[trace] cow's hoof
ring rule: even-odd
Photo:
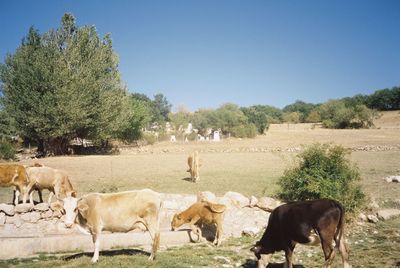
[[[91,261],[92,263],[96,263],[98,260],[98,258],[92,258]]]

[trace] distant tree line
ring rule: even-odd
[[[215,109],[200,109],[194,113],[180,108],[176,113],[171,112],[171,105],[163,94],[156,94],[153,99],[141,93],[129,93],[121,78],[118,66],[118,58],[113,49],[110,33],[100,38],[94,26],[77,27],[74,16],[67,13],[62,18],[60,27],[41,34],[35,28],[31,27],[14,54],[8,54],[0,67],[0,151],[3,147],[9,156],[13,154],[9,142],[16,137],[20,137],[24,142],[37,145],[39,151],[45,154],[67,154],[70,141],[75,138],[89,139],[100,148],[108,148],[111,140],[134,141],[142,138],[144,129],[163,131],[167,121],[177,131],[182,131],[190,121],[200,134],[206,134],[209,129],[218,130],[235,137],[253,137],[266,131],[271,123],[280,123],[321,122],[327,128],[370,128],[378,111],[400,109],[400,87],[379,90],[370,95],[358,95],[337,100],[330,100],[321,104],[306,103],[300,100],[281,109],[267,105],[256,105],[244,108],[230,102]]]

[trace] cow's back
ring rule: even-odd
[[[161,203],[161,198],[159,194],[146,188],[145,190],[131,191],[116,193],[107,193],[109,194],[95,193],[86,195],[78,202],[84,202],[89,206],[87,218],[88,222],[101,220],[103,229],[106,230],[119,232],[123,232],[131,230],[135,222],[142,219],[157,218]]]
[[[16,185],[19,183],[24,184],[28,184],[29,180],[26,174],[26,171],[24,166],[16,164],[0,164],[0,186],[5,186],[5,187],[9,186]]]

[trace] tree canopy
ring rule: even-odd
[[[1,65],[0,77],[2,84],[1,88],[3,97],[4,110],[15,122],[19,134],[37,143],[41,151],[48,153],[61,154],[65,152],[69,140],[75,137],[87,138],[101,144],[114,137],[127,137],[123,129],[130,124],[137,124],[138,120],[133,120],[133,114],[130,110],[137,108],[127,97],[127,91],[121,81],[118,66],[118,58],[113,49],[111,35],[107,33],[101,40],[94,26],[88,26],[78,27],[73,15],[67,13],[62,17],[60,28],[52,29],[41,35],[35,28],[31,27],[14,54],[7,55],[5,63]],[[139,108],[135,115],[141,113]]]

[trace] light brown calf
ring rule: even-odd
[[[201,226],[204,224],[216,224],[216,234],[213,243],[217,245],[217,246],[221,244],[222,229],[223,219],[223,214],[227,206],[220,204],[213,203],[206,201],[200,201],[202,202],[197,202],[192,205],[187,209],[181,213],[175,214],[171,223],[172,230],[175,230],[184,224],[189,223],[193,231],[198,237],[197,241],[202,240],[202,235]]]
[[[18,203],[19,195],[22,194],[23,196],[23,203],[26,203],[28,192],[32,184],[27,174],[25,167],[21,165],[13,164],[0,164],[0,187],[9,187],[14,186],[16,187],[15,194],[15,198],[14,202],[16,206]]]
[[[190,172],[191,178],[191,179],[193,182],[197,182],[199,179],[200,178],[199,173],[199,169],[200,165],[199,160],[198,151],[194,151],[188,158],[188,164],[189,168],[186,172]]]
[[[50,204],[53,194],[59,199],[69,196],[75,195],[75,191],[69,179],[68,175],[65,171],[51,168],[36,163],[32,166],[26,168],[27,173],[32,183],[32,187],[29,189],[30,197],[30,202],[33,203],[33,191],[37,189],[40,201],[43,202],[42,195],[42,190],[46,189],[50,191],[48,202]]]

